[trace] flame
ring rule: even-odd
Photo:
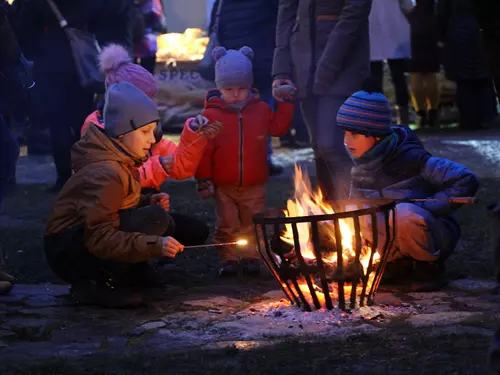
[[[203,30],[196,28],[187,28],[184,33],[168,33],[157,36],[158,51],[156,56],[159,61],[164,61],[168,63],[180,61],[198,61],[202,59],[208,44],[209,39],[203,31]]]
[[[248,244],[248,241],[244,239],[239,239],[241,240],[236,241],[236,245],[240,246],[244,246]]]
[[[334,210],[330,204],[324,200],[320,190],[313,193],[309,177],[299,166],[295,165],[295,173],[294,182],[295,188],[294,197],[287,201],[287,208],[284,213],[288,217],[294,217],[329,214],[335,214]],[[353,263],[356,255],[354,224],[352,219],[339,219],[339,226],[341,237],[343,264]],[[315,261],[316,257],[312,242],[311,223],[297,223],[298,242],[303,260]],[[366,244],[362,244],[359,262],[366,277],[370,264],[371,248]],[[335,228],[332,221],[319,222],[322,227],[322,235],[327,237],[328,243],[335,244]],[[322,251],[322,260],[326,265],[337,266],[337,251],[334,245],[331,251]],[[285,231],[281,236],[282,241],[295,247],[292,224],[285,224]],[[371,286],[374,280],[376,265],[380,260],[380,254],[374,251],[371,270],[368,276],[367,291]],[[303,294],[310,297],[309,288],[305,280],[300,280],[299,287]],[[331,283],[330,296],[334,299],[338,298],[337,283]],[[346,282],[344,286],[344,295],[350,295],[353,286]],[[317,295],[324,301],[321,288],[313,283]],[[360,295],[362,290],[362,284],[358,283],[355,294]]]

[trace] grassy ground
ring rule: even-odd
[[[51,375],[62,374],[83,375],[180,374],[200,375],[205,374],[227,375],[232,374],[277,374],[281,375],[304,374],[338,374],[347,375],[352,374],[375,375],[389,374],[400,375],[427,375],[450,374],[486,375],[485,354],[490,338],[481,335],[469,334],[452,334],[445,336],[432,335],[431,331],[414,329],[409,336],[407,330],[395,328],[385,339],[381,340],[379,335],[362,335],[343,340],[325,340],[321,342],[307,342],[291,341],[249,350],[239,350],[234,347],[215,350],[195,350],[156,354],[135,352],[115,358],[109,356],[73,361],[66,359],[50,360],[34,363],[12,364],[0,364],[1,373],[5,375]]]

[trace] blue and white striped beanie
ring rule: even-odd
[[[340,108],[337,115],[337,125],[348,131],[375,137],[383,137],[392,133],[392,114],[391,107],[388,100],[382,93],[362,91],[358,91],[348,98]]]

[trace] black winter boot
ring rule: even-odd
[[[439,114],[438,110],[434,109],[430,109],[428,113],[428,126],[431,128],[438,128],[439,126]]]
[[[422,110],[417,112],[418,117],[417,124],[420,127],[418,128],[423,128],[427,127],[428,123],[428,116],[427,112]]]

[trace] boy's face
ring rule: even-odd
[[[156,142],[155,135],[155,129],[157,125],[157,122],[152,122],[120,137],[120,139],[131,152],[142,158],[148,155],[148,152],[153,144]]]
[[[354,158],[359,158],[362,156],[374,146],[379,139],[371,136],[362,135],[364,134],[353,133],[349,131],[345,131],[344,142],[346,147]]]
[[[248,98],[250,92],[250,88],[234,87],[228,87],[218,90],[222,93],[224,101],[229,104],[233,104],[241,102]]]

